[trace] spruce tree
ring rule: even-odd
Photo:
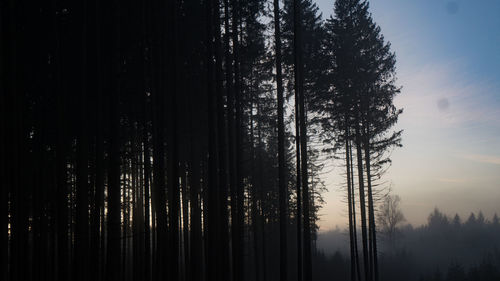
[[[390,160],[374,156],[381,155],[391,146],[400,146],[401,136],[401,131],[391,131],[391,127],[396,123],[399,115],[402,111],[394,106],[393,99],[400,90],[395,84],[395,55],[390,50],[390,44],[385,42],[378,26],[374,23],[368,10],[369,6],[367,1],[360,1],[338,0],[335,4],[335,17],[331,17],[326,24],[327,36],[325,42],[325,53],[330,61],[328,71],[331,83],[325,86],[322,98],[328,101],[324,103],[315,103],[323,106],[320,110],[328,111],[329,120],[323,119],[323,127],[333,127],[338,132],[336,139],[346,143],[351,137],[355,143],[358,171],[359,197],[361,216],[363,251],[365,278],[369,280],[378,280],[378,265],[373,190],[373,173]]]

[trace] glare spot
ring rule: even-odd
[[[446,111],[449,107],[449,102],[447,98],[442,98],[437,101],[438,110],[439,109],[441,111]]]
[[[459,7],[459,5],[457,1],[448,1],[446,5],[446,10],[448,14],[453,15],[457,13],[458,13]]]

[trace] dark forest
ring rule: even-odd
[[[479,280],[458,262],[442,278],[431,271],[403,271],[415,262],[403,248],[388,242],[387,222],[380,219],[383,207],[391,197],[380,178],[391,165],[390,152],[402,146],[403,132],[394,127],[403,111],[392,102],[402,89],[396,82],[396,55],[371,16],[368,0],[331,0],[333,15],[324,21],[317,5],[312,0],[182,0],[118,1],[54,0],[48,1],[4,0],[0,1],[0,179],[0,250],[0,280],[137,280],[214,281],[411,280]],[[344,234],[346,251],[328,254],[318,247],[319,211],[324,203],[325,186],[321,176],[325,162],[335,162],[343,168],[335,171],[342,177],[348,226]],[[406,238],[417,244],[414,231],[437,236],[443,221],[424,229],[402,228]],[[499,277],[498,270],[491,262],[491,271],[482,274]],[[465,229],[460,222],[449,222],[445,227]],[[498,232],[498,218],[488,226]],[[464,279],[449,279],[457,270]]]

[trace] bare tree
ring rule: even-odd
[[[400,206],[401,198],[397,195],[387,195],[384,199],[379,211],[377,220],[380,227],[380,231],[382,235],[386,238],[392,251],[394,248],[398,233],[398,226],[406,220],[401,210]]]

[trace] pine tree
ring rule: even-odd
[[[324,89],[334,89],[334,93],[330,95],[329,107],[323,107],[334,120],[333,124],[327,124],[341,132],[340,136],[349,136],[352,129],[356,148],[362,232],[363,252],[365,276],[367,280],[378,279],[378,267],[374,203],[372,186],[373,170],[388,162],[388,159],[382,159],[373,165],[372,158],[374,154],[382,155],[390,146],[400,146],[401,136],[401,131],[391,132],[390,128],[396,123],[401,110],[395,108],[392,101],[395,95],[399,92],[399,88],[395,86],[395,56],[390,51],[390,44],[385,43],[379,27],[374,23],[368,10],[369,6],[366,1],[349,1],[337,0],[335,4],[335,18],[330,18],[326,25],[328,33],[325,50],[331,61],[330,65],[332,86]],[[368,196],[365,203],[365,190]],[[343,141],[347,141],[347,137],[342,137]]]

